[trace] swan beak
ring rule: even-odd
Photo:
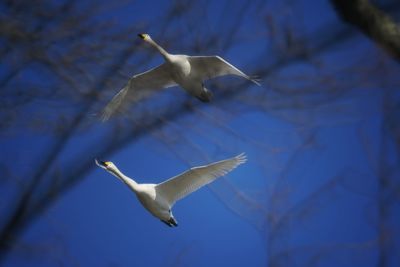
[[[95,159],[95,161],[96,165],[104,169],[107,169],[108,165],[107,162],[106,162],[99,160]]]
[[[140,33],[142,34],[138,34],[138,35],[141,39],[145,39],[146,38],[146,34]]]

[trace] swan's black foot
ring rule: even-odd
[[[163,220],[161,220],[161,221],[170,227],[175,227],[173,226],[177,227],[178,225],[177,221],[172,217],[167,221]]]
[[[171,227],[174,226],[170,223],[164,220],[160,220],[168,226]]]
[[[205,102],[210,102],[213,96],[212,92],[205,88],[203,88],[203,90],[200,94],[196,96],[200,101]]]
[[[174,217],[171,217],[168,222],[176,227],[178,226],[178,224]]]

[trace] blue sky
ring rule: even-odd
[[[398,94],[393,93],[398,87],[398,65],[372,42],[340,21],[327,0],[314,3],[307,1],[225,1],[181,2],[195,6],[188,15],[172,18],[169,24],[159,24],[169,7],[165,1],[136,1],[105,11],[95,18],[100,21],[114,20],[113,31],[132,25],[138,30],[150,33],[160,44],[164,45],[164,36],[172,35],[182,37],[165,43],[171,53],[193,53],[192,44],[207,34],[217,34],[218,45],[203,46],[198,54],[218,54],[247,73],[262,75],[262,88],[236,78],[223,78],[206,84],[212,90],[248,90],[228,100],[199,105],[194,98],[192,111],[153,130],[110,153],[98,154],[116,123],[123,123],[119,130],[129,132],[134,124],[126,118],[101,124],[88,115],[87,124],[76,132],[53,163],[50,171],[74,173],[74,167],[87,160],[93,163],[79,182],[62,195],[26,227],[15,246],[2,264],[8,266],[311,266],[378,266],[379,246],[379,169],[386,164],[382,159],[382,148],[387,146],[386,159],[389,165],[399,159],[390,135],[383,131],[385,120],[383,109],[388,94],[398,104]],[[176,229],[167,227],[147,212],[132,193],[117,179],[95,166],[94,157],[112,161],[127,175],[141,183],[158,183],[191,167],[234,156],[242,152],[248,154],[248,161],[221,179],[177,203],[173,210],[179,225]],[[17,121],[12,131],[3,133],[0,140],[2,163],[12,167],[13,174],[2,180],[0,212],[6,216],[15,196],[43,159],[41,151],[54,143],[53,134],[26,129],[26,121]],[[135,66],[135,70],[122,70],[129,76],[161,63],[163,58],[156,54],[139,67],[134,64],[152,52],[152,48],[137,41],[132,32],[135,48],[127,63]],[[391,251],[399,248],[399,232],[394,227],[398,221],[398,196],[391,200],[386,224],[393,237],[386,266],[398,266],[400,257]],[[166,108],[174,108],[186,100],[183,90],[175,88],[155,96],[143,104],[157,118],[157,105],[171,99]],[[35,110],[53,110],[54,114],[79,107],[77,103],[69,105],[41,99],[26,108],[25,120]],[[350,37],[323,51],[318,51],[321,40],[341,28],[352,33]],[[290,60],[289,33],[296,47],[304,44],[309,50],[309,58]],[[124,81],[121,80],[106,88],[108,95],[113,95]],[[284,63],[265,74],[276,62]],[[398,186],[398,178],[392,175],[392,184]],[[229,41],[227,31],[233,29],[234,35]],[[77,158],[81,153],[86,151],[86,158]],[[315,35],[324,29],[325,36]],[[243,15],[239,25],[234,24]]]

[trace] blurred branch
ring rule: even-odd
[[[345,21],[356,26],[362,32],[374,41],[379,44],[394,58],[398,61],[400,61],[400,26],[392,18],[367,0],[355,0],[351,1],[343,0],[331,0],[331,1],[340,17]]]
[[[331,75],[324,73],[321,66],[313,63],[315,59],[352,38],[352,31],[339,25],[324,25],[298,47],[292,38],[289,46],[276,55],[267,50],[255,55],[252,64],[256,72],[264,78],[265,87],[251,87],[247,81],[235,83],[227,89],[219,88],[217,83],[213,102],[207,105],[182,96],[159,103],[160,98],[153,97],[151,105],[130,108],[125,119],[117,118],[106,124],[106,131],[95,126],[89,115],[94,110],[98,110],[100,100],[105,94],[105,89],[112,86],[114,92],[127,76],[147,66],[155,53],[150,52],[130,58],[132,53],[139,45],[131,44],[131,28],[117,32],[108,22],[98,24],[91,20],[98,12],[87,7],[83,13],[77,11],[76,1],[68,2],[62,11],[50,9],[31,9],[30,1],[19,1],[20,5],[11,7],[7,20],[0,21],[0,37],[7,45],[0,48],[5,57],[0,59],[0,64],[7,66],[8,74],[0,77],[2,101],[12,107],[17,102],[22,102],[18,109],[23,110],[36,99],[41,98],[54,101],[56,105],[40,119],[45,126],[42,130],[50,132],[55,139],[40,155],[40,160],[23,188],[18,194],[9,214],[2,219],[5,225],[0,231],[0,262],[4,258],[27,227],[66,192],[81,182],[94,166],[93,159],[99,156],[105,157],[141,139],[165,128],[177,125],[177,130],[198,131],[193,126],[180,123],[186,117],[198,118],[244,142],[251,144],[260,149],[260,141],[239,135],[222,120],[202,111],[213,105],[237,114],[243,111],[265,111],[283,121],[316,129],[312,123],[292,114],[283,114],[283,111],[308,111],[339,99],[358,87],[361,81],[370,81],[365,72],[350,82],[346,77],[343,83],[336,81],[343,77],[335,73]],[[300,146],[294,146],[294,151],[269,199],[274,213],[267,214],[263,203],[258,202],[224,180],[225,193],[212,189],[226,206],[261,230],[265,229],[265,221],[275,232],[268,238],[277,240],[289,222],[309,214],[310,203],[335,186],[334,181],[323,186],[283,214],[280,209],[283,205],[281,194],[287,199],[289,178],[285,177],[294,162],[303,156],[304,148],[315,148],[315,132],[299,132]],[[233,41],[242,39],[237,29],[242,23],[251,7],[248,2],[235,5],[228,0],[225,5],[235,9],[237,15],[232,23],[226,23],[225,16],[221,16],[221,28],[227,31],[223,34],[217,32],[192,39],[183,39],[177,46],[190,51],[225,51],[235,46]],[[199,24],[192,19],[197,8],[188,1],[174,1],[166,15],[158,20],[162,22],[160,33],[166,46],[176,41],[177,36],[200,35],[189,26]],[[316,76],[308,77],[313,83],[300,86],[300,79],[295,80],[295,85],[274,75],[300,62],[318,69]],[[83,132],[96,133],[90,141],[68,155],[68,160],[62,159],[69,144]],[[50,78],[46,88],[27,77],[17,78],[27,70],[32,70],[32,64],[40,65],[39,78]],[[24,20],[16,19],[16,24],[10,24],[13,17],[18,18],[29,15],[27,22],[39,20],[38,27],[30,28],[23,24]],[[19,118],[15,110],[0,105],[1,117]],[[181,19],[189,21],[182,32],[169,25]],[[209,137],[207,132],[196,132],[210,143],[217,143],[219,138]],[[167,147],[176,149],[175,139],[163,139]],[[186,138],[179,138],[191,148],[201,148]],[[59,111],[62,104],[73,108],[67,112]],[[282,34],[293,38],[288,26]],[[37,94],[32,94],[28,88],[38,88]],[[17,118],[2,128],[12,127]],[[56,14],[65,14],[69,16],[51,16],[52,11]],[[355,76],[348,68],[341,71]],[[26,87],[20,80],[34,85]],[[26,96],[23,102],[18,95]],[[166,138],[159,134],[157,138]]]

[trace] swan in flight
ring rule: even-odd
[[[147,71],[133,76],[129,80],[125,86],[118,92],[106,106],[102,112],[101,116],[103,121],[107,120],[117,111],[121,109],[124,103],[138,101],[146,97],[155,91],[161,89],[179,85],[186,91],[193,96],[204,102],[210,102],[212,94],[204,85],[204,80],[210,79],[218,76],[229,75],[234,75],[242,77],[260,85],[257,80],[245,74],[237,68],[219,56],[198,56],[178,55],[170,54],[154,41],[149,34],[139,34],[138,36],[146,42],[158,50],[160,54],[164,57],[165,63]]]
[[[231,171],[239,165],[246,162],[246,157],[244,153],[232,158],[212,163],[208,165],[192,168],[187,171],[158,184],[139,184],[132,179],[125,175],[111,162],[100,161],[96,159],[95,161],[97,165],[115,176],[128,186],[136,195],[141,204],[154,216],[158,218],[170,227],[177,226],[177,222],[173,216],[171,210],[174,204],[180,199],[199,189],[203,186],[210,183]]]

